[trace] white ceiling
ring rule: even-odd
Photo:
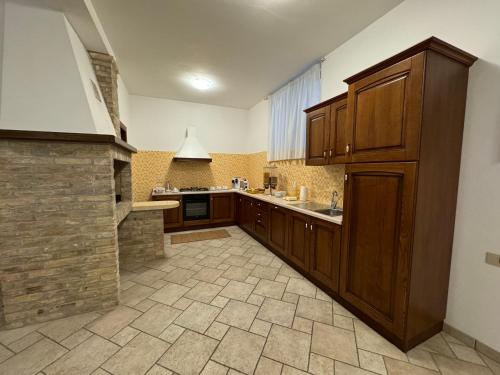
[[[249,108],[281,86],[308,66],[340,45],[369,24],[399,4],[401,0],[156,0],[91,0],[116,55],[121,75],[130,93],[140,95],[243,108]],[[212,91],[198,91],[182,81],[186,74],[207,74],[218,84]]]

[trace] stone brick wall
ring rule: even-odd
[[[121,139],[120,128],[117,77],[118,71],[116,63],[113,57],[106,54],[95,52],[88,52],[91,60],[102,95],[115,128],[116,135]]]
[[[118,227],[118,235],[120,258],[120,267],[126,269],[132,270],[145,262],[164,257],[163,210],[150,210],[148,211],[134,211],[129,214]]]
[[[1,300],[0,325],[10,328],[84,312],[112,307],[118,303],[118,237],[116,224],[113,170],[113,155],[122,153],[110,144],[91,144],[87,143],[9,140],[1,139],[0,144],[0,183],[3,188],[0,197],[0,240],[1,246],[0,281]]]

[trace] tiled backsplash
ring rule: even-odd
[[[262,186],[263,178],[263,168],[267,164],[266,152],[250,154],[234,154],[212,153],[212,163],[192,162],[172,162],[175,152],[153,151],[140,151],[132,157],[132,173],[133,195],[134,201],[142,201],[149,200],[152,189],[156,186],[164,186],[167,181],[177,187],[200,186],[231,186],[231,177],[238,176],[249,178],[250,186]],[[272,163],[277,166],[279,190],[287,190],[296,181],[297,186],[304,185],[309,188],[309,196],[311,200],[326,203],[330,202],[332,191],[337,190],[339,194],[339,205],[342,205],[344,165],[326,166],[305,166],[304,160],[291,160]]]

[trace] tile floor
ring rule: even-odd
[[[500,365],[444,333],[437,335],[418,347],[405,354],[377,334],[237,227],[230,227],[231,238],[171,245],[167,235],[166,259],[153,262],[132,270],[121,272],[122,305],[107,314],[90,313],[0,333],[0,375],[46,374],[113,374],[117,375],[164,374],[307,374],[417,374],[449,374],[500,375]]]

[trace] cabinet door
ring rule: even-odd
[[[211,223],[222,223],[229,222],[233,221],[234,217],[234,201],[233,197],[231,193],[216,193],[211,195]]]
[[[309,268],[309,220],[308,216],[293,212],[290,211],[288,229],[289,233],[288,238],[288,259],[306,272]]]
[[[269,213],[269,239],[268,243],[275,251],[283,255],[286,255],[287,223],[287,210],[281,207],[277,206],[271,206]]]
[[[175,200],[179,201],[179,207],[172,209],[163,210],[164,222],[164,227],[165,231],[168,229],[179,228],[183,226],[183,217],[182,200],[182,196],[169,196],[167,200]]]
[[[313,277],[337,293],[338,291],[340,264],[340,250],[341,226],[318,219],[312,218],[310,226],[311,231],[310,246],[310,264],[309,271]]]
[[[241,223],[243,228],[252,233],[254,232],[255,216],[255,210],[253,202],[253,199],[248,198],[244,197],[243,199],[242,197],[242,204]]]
[[[333,103],[330,106],[330,120],[329,143],[329,149],[328,154],[329,160],[329,164],[346,163],[346,148],[347,140],[346,136],[348,132],[347,129],[347,98]]]
[[[349,164],[346,167],[347,179],[345,185],[343,226],[342,227],[340,294],[344,299],[362,311],[395,335],[403,337],[409,278],[409,267],[414,209],[416,163],[397,163]]]
[[[328,105],[311,112],[307,113],[306,132],[306,156],[305,161],[306,165],[323,165],[327,164],[327,151],[329,144],[329,140],[330,106]]]
[[[424,62],[424,53],[420,53],[380,71],[376,72],[349,85],[347,125],[350,130],[348,142],[349,158],[350,162],[403,161],[418,160],[418,151],[420,135],[423,86]]]

